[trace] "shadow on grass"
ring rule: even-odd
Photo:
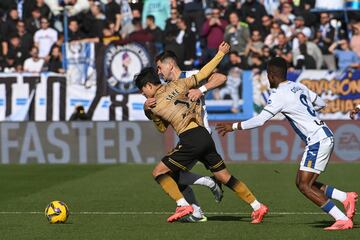
[[[331,226],[334,222],[335,221],[326,221],[322,220],[324,221],[317,221],[309,223],[306,223],[315,228],[323,228]],[[353,229],[360,229],[360,225],[358,224],[354,224]]]
[[[250,215],[245,217],[246,216],[226,216],[220,215],[222,216],[210,216],[208,217],[208,221],[225,221],[223,222],[230,221],[238,221],[247,222],[251,222],[251,218]],[[267,216],[264,218],[268,219],[281,217],[283,216],[279,216],[269,215],[271,216]]]

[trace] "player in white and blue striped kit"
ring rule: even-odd
[[[224,135],[228,132],[236,130],[251,129],[261,126],[268,120],[277,114],[282,113],[287,119],[296,132],[306,144],[305,151],[297,174],[296,183],[299,190],[309,199],[337,220],[332,226],[325,228],[325,230],[338,230],[351,229],[353,225],[352,219],[355,213],[355,204],[357,200],[357,193],[353,192],[344,192],[334,188],[334,187],[317,182],[318,177],[325,169],[334,147],[334,139],[333,134],[326,124],[318,118],[317,111],[325,107],[325,102],[313,92],[301,83],[297,83],[286,80],[287,72],[287,63],[283,58],[277,57],[270,60],[268,64],[267,71],[269,81],[272,92],[267,104],[259,115],[243,122],[230,124],[230,123],[217,124],[217,129],[220,134]],[[346,215],[333,203],[331,199],[335,199],[342,202],[346,211]]]

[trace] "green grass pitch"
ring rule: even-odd
[[[0,165],[0,239],[115,239],[152,239],[156,240],[169,239],[300,239],[360,239],[359,218],[355,218],[355,227],[351,231],[325,232],[322,228],[331,224],[333,220],[300,194],[295,187],[294,180],[298,164],[229,164],[228,166],[233,175],[246,182],[260,200],[269,206],[270,212],[262,224],[254,225],[249,224],[251,210],[246,204],[237,198],[229,189],[225,189],[224,198],[220,204],[216,204],[210,191],[203,187],[198,186],[194,187],[197,197],[208,216],[209,222],[192,224],[166,223],[166,218],[175,208],[174,204],[151,177],[152,165],[56,165]],[[318,179],[325,183],[329,183],[341,189],[360,192],[360,164],[334,164],[329,165],[326,172]],[[43,213],[46,206],[51,200],[61,200],[67,203],[71,213],[67,223],[51,225],[47,221]],[[193,171],[205,174],[210,174],[199,164]]]

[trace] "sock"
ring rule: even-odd
[[[181,198],[178,200],[176,200],[177,206],[187,206],[190,204],[184,199],[186,198]]]
[[[254,202],[250,203],[250,204],[254,211],[258,210],[259,208],[260,210],[261,204],[261,203],[256,200]]]
[[[329,198],[335,199],[342,202],[346,200],[347,195],[346,192],[341,191],[329,185],[327,185],[325,189],[325,195]]]
[[[205,186],[211,188],[215,187],[215,183],[214,180],[207,176],[205,176],[198,179],[198,180],[193,183],[196,185],[200,185]]]
[[[237,196],[249,204],[253,203],[256,199],[255,197],[244,183],[236,179],[235,177],[231,176],[229,180],[225,185],[231,189],[235,192]]]
[[[182,189],[182,188],[179,187],[181,192],[186,200],[189,204],[194,204],[199,205],[196,198],[194,193],[191,187],[190,186],[186,186],[186,187]]]
[[[336,221],[339,220],[348,220],[348,219],[342,211],[330,200],[329,200],[321,207],[323,211],[327,213],[333,217]]]
[[[160,185],[164,191],[165,192],[174,200],[177,202],[180,201],[181,203],[181,205],[179,206],[189,205],[184,198],[179,189],[175,181],[167,174],[162,174],[158,176],[155,179]]]
[[[193,211],[192,215],[197,218],[201,218],[203,217],[203,213],[200,206],[196,205],[197,204],[192,204],[193,210]]]

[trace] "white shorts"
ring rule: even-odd
[[[316,143],[309,145],[306,146],[305,151],[303,155],[302,160],[300,164],[300,170],[319,174],[324,171],[329,160],[334,147],[334,138],[332,137],[328,137]]]

